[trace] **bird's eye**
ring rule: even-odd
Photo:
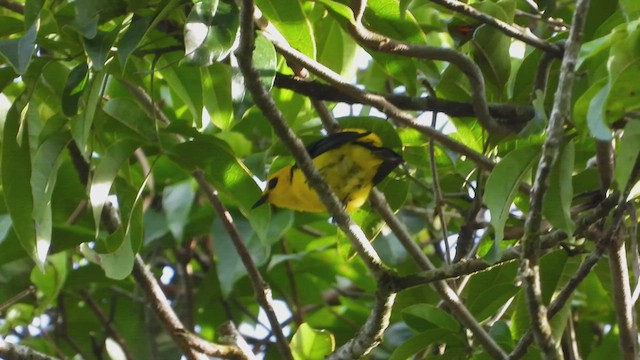
[[[278,178],[277,177],[269,180],[268,184],[268,188],[271,190],[275,188],[278,182]]]

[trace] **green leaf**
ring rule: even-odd
[[[259,238],[266,239],[270,221],[269,207],[262,207],[255,209],[251,208],[262,192],[255,182],[248,170],[234,155],[223,141],[213,137],[201,136],[194,140],[176,145],[171,151],[170,155],[177,164],[191,172],[197,169],[204,169],[207,178],[225,199],[230,200],[235,206],[239,207],[243,214],[248,217]]]
[[[185,227],[187,223],[192,204],[195,197],[195,193],[191,179],[165,187],[163,191],[163,211],[169,228],[174,238],[180,243],[182,242]]]
[[[198,2],[193,6],[187,20],[184,30],[185,57],[189,63],[206,66],[225,58],[233,51],[239,28],[239,12],[235,3],[222,0],[219,2],[210,0]]]
[[[620,0],[619,3],[622,10],[628,22],[629,21],[636,20],[640,14],[640,4],[638,1],[630,0]]]
[[[121,224],[116,231],[108,235],[105,239],[99,238],[94,249],[86,243],[81,244],[80,250],[87,259],[99,265],[104,271],[108,278],[120,280],[125,278],[132,272],[135,254],[141,246],[143,237],[143,208],[141,198],[141,194],[146,185],[145,180],[138,190],[134,188],[120,177],[115,182]]]
[[[202,125],[203,93],[202,80],[200,71],[197,67],[189,66],[185,64],[176,65],[169,62],[178,60],[172,57],[166,56],[159,60],[159,65],[162,69],[160,72],[166,80],[168,85],[171,89],[186,105],[196,125],[199,129]]]
[[[539,88],[535,92],[535,98],[532,102],[533,107],[535,111],[535,116],[526,125],[523,130],[520,131],[520,136],[526,137],[530,135],[540,134],[545,128],[548,122],[548,118],[546,112],[544,104],[544,94]]]
[[[487,25],[481,25],[474,33],[471,43],[473,46],[473,56],[488,82],[494,85],[496,90],[500,96],[504,95],[505,86],[509,80],[511,69],[510,49],[511,39],[498,30]],[[511,17],[507,12],[503,6],[508,3],[513,5],[512,1],[506,2],[502,1],[502,7],[500,4],[491,2],[479,2],[474,4],[482,11],[500,20],[510,23],[513,18],[513,12],[511,9]]]
[[[488,271],[478,273],[472,276],[465,290],[464,296],[467,300],[469,311],[480,321],[487,319],[494,315],[498,309],[502,308],[519,290],[514,284],[514,279],[517,275],[518,267],[518,263],[508,263],[495,267]]]
[[[356,51],[358,47],[354,40],[347,34],[343,30],[336,21],[332,21],[331,17],[314,23],[314,30],[317,43],[317,61],[348,79],[354,79],[357,71],[357,65],[355,61]]]
[[[403,360],[411,358],[413,355],[426,348],[430,345],[436,343],[443,343],[449,346],[454,347],[462,345],[463,342],[460,335],[444,329],[439,328],[437,329],[428,330],[415,335],[396,348],[388,360]]]
[[[247,271],[237,252],[229,233],[225,230],[220,220],[216,219],[213,226],[213,241],[218,260],[216,263],[217,274],[221,285],[221,293],[226,298],[231,294],[235,284],[241,279],[247,276]],[[234,223],[253,261],[257,266],[261,266],[268,261],[270,250],[270,246],[266,246],[254,232],[250,223],[245,219],[240,216],[234,217]]]
[[[611,124],[621,119],[628,113],[640,109],[637,99],[637,82],[635,81],[640,75],[640,29],[637,28],[624,38],[620,39],[612,44],[609,58],[607,63],[609,74],[609,86],[605,114],[607,124]]]
[[[293,336],[290,345],[294,359],[298,360],[320,360],[325,359],[326,355],[330,354],[334,350],[335,342],[333,335],[329,332],[325,330],[317,330],[310,327],[307,323],[302,323]]]
[[[86,63],[81,63],[72,69],[68,76],[67,80],[65,84],[62,96],[62,106],[63,114],[67,116],[73,116],[77,114],[78,110],[79,101],[89,80],[88,71],[88,67]]]
[[[417,332],[423,332],[435,328],[444,329],[455,333],[459,331],[460,325],[453,316],[438,307],[428,304],[417,304],[405,308],[402,312],[402,317],[405,323],[412,329]]]
[[[85,159],[89,159],[89,150],[87,146],[92,128],[96,111],[102,100],[102,87],[107,73],[104,71],[95,72],[94,78],[90,80],[91,86],[87,98],[84,113],[80,114],[71,123],[71,127],[72,135]]]
[[[176,145],[170,153],[177,164],[191,171],[200,168],[204,169],[208,180],[226,197],[233,200],[244,212],[248,213],[252,206],[262,193],[244,165],[236,159],[224,142],[216,138],[203,136],[198,139]]]
[[[123,70],[125,69],[130,55],[136,50],[149,28],[150,18],[148,17],[142,17],[134,20],[132,22],[118,43],[118,58]]]
[[[520,289],[511,283],[487,284],[483,291],[475,292],[469,300],[468,305],[469,311],[481,322],[489,318],[496,313],[496,311],[505,305]]]
[[[612,138],[611,131],[606,124],[606,116],[605,112],[606,102],[609,94],[610,84],[607,84],[599,90],[591,100],[589,106],[586,116],[587,123],[592,136],[596,139],[602,141],[611,141]]]
[[[6,40],[0,40],[0,54],[11,66],[17,74],[21,75],[25,74],[35,51],[35,43],[39,22],[35,21],[29,28],[24,35],[25,36],[19,38]]]
[[[277,55],[274,47],[271,41],[270,41],[263,35],[260,32],[255,39],[255,48],[253,52],[253,64],[259,73],[260,75],[260,80],[263,86],[268,90],[272,88],[275,80],[277,65]]]
[[[232,86],[232,69],[228,65],[220,63],[215,63],[202,69],[203,89],[203,93],[208,94],[204,98],[204,104],[213,124],[220,129],[225,130],[230,128],[233,121]]]
[[[589,124],[587,118],[591,110],[590,109],[592,100],[606,85],[608,78],[604,77],[596,81],[576,100],[573,111],[573,117],[576,127],[581,134],[589,133],[593,136],[594,132],[602,132],[604,137],[611,132],[604,124],[604,122],[601,118],[596,120],[594,131],[591,130],[591,124]],[[602,128],[602,130],[598,130],[598,128]]]
[[[8,234],[12,227],[12,223],[11,218],[9,214],[2,214],[4,215],[0,215],[0,244],[2,244],[5,240],[6,239]]]
[[[91,67],[98,71],[102,70],[109,56],[111,49],[120,30],[120,26],[118,26],[110,32],[100,31],[92,38],[83,38],[85,49],[91,61]]]
[[[44,271],[37,268],[35,268],[31,271],[30,280],[37,288],[39,295],[42,297],[39,302],[39,306],[42,312],[43,312],[52,304],[56,301],[60,292],[63,288],[69,270],[68,265],[68,255],[64,252],[49,256],[44,267]]]
[[[485,203],[489,209],[491,216],[491,224],[495,231],[494,256],[498,256],[499,243],[504,237],[504,227],[509,215],[510,209],[520,184],[527,173],[539,156],[540,150],[540,146],[528,146],[515,149],[506,155],[496,166],[487,180],[485,191],[483,198]]]
[[[123,139],[116,142],[107,148],[105,152],[97,166],[90,184],[89,196],[91,205],[93,212],[93,216],[96,229],[96,237],[100,226],[100,222],[102,211],[108,199],[109,193],[118,171],[137,148],[142,145],[137,141],[129,139]]]
[[[506,322],[504,321],[498,321],[489,329],[489,334],[505,351],[509,352],[513,350],[514,344],[514,340],[511,334],[511,332]]]
[[[615,179],[619,190],[621,190],[625,188],[638,158],[638,154],[640,154],[640,121],[630,121],[625,125],[624,133],[620,141],[619,147],[616,153]]]
[[[564,231],[572,237],[575,225],[571,217],[571,213],[570,209],[573,198],[573,185],[572,180],[575,158],[575,146],[572,140],[563,146],[550,175],[550,184],[543,201],[543,214],[548,221],[555,227]]]
[[[311,26],[303,11],[302,7],[299,0],[257,0],[256,5],[281,33],[288,42],[298,50],[312,59],[316,58],[316,46]]]
[[[33,216],[33,198],[31,186],[31,163],[28,128],[25,124],[21,130],[21,120],[15,103],[9,110],[5,121],[2,145],[2,184],[5,203],[11,218],[15,232],[22,246],[38,266],[42,267],[46,258],[50,242],[38,244],[36,234],[36,226]]]
[[[32,26],[38,19],[42,8],[45,2],[44,0],[25,0],[24,13],[25,27],[27,28]]]
[[[53,224],[51,202],[52,195],[54,190],[57,178],[58,170],[62,162],[65,148],[70,139],[70,134],[66,131],[55,134],[48,138],[39,146],[32,159],[31,184],[33,200],[33,216],[36,226],[36,240],[38,248],[49,248],[52,240],[52,228]]]
[[[135,136],[139,136],[143,140],[153,141],[157,139],[156,128],[154,122],[140,107],[134,100],[127,98],[111,98],[103,107],[103,111],[112,117],[121,124],[132,131]]]
[[[132,249],[130,236],[125,238],[120,247],[115,251],[111,253],[101,254],[92,249],[86,243],[80,244],[80,250],[86,258],[102,267],[107,277],[116,280],[123,280],[132,272],[135,255]],[[116,232],[122,232],[122,228],[121,228]],[[121,234],[114,234],[115,237]]]

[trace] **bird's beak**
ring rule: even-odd
[[[251,209],[254,209],[259,206],[267,202],[268,198],[268,193],[264,193],[252,207]]]

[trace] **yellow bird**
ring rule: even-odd
[[[402,157],[391,149],[383,147],[381,139],[374,133],[361,129],[347,129],[347,130],[330,135],[311,144],[307,147],[307,151],[327,183],[333,190],[344,205],[347,211],[355,210],[361,207],[366,201],[372,188],[381,181],[394,169],[404,161]],[[279,207],[288,208],[300,211],[313,212],[327,211],[315,191],[310,187],[304,173],[295,165],[284,167],[269,177],[267,187],[258,201],[254,204],[254,208],[267,202]]]

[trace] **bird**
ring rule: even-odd
[[[331,134],[307,146],[306,150],[326,182],[333,190],[344,206],[346,211],[358,210],[366,201],[372,188],[386,177],[392,171],[404,161],[401,155],[388,148],[384,147],[379,136],[372,132],[362,129],[347,129],[343,131]],[[285,167],[272,174],[268,179],[266,188],[262,195],[252,207],[253,209],[265,203],[269,203],[277,207],[291,209],[304,212],[324,212],[326,208],[319,198],[314,189],[310,187],[304,174],[298,166],[294,164]]]

